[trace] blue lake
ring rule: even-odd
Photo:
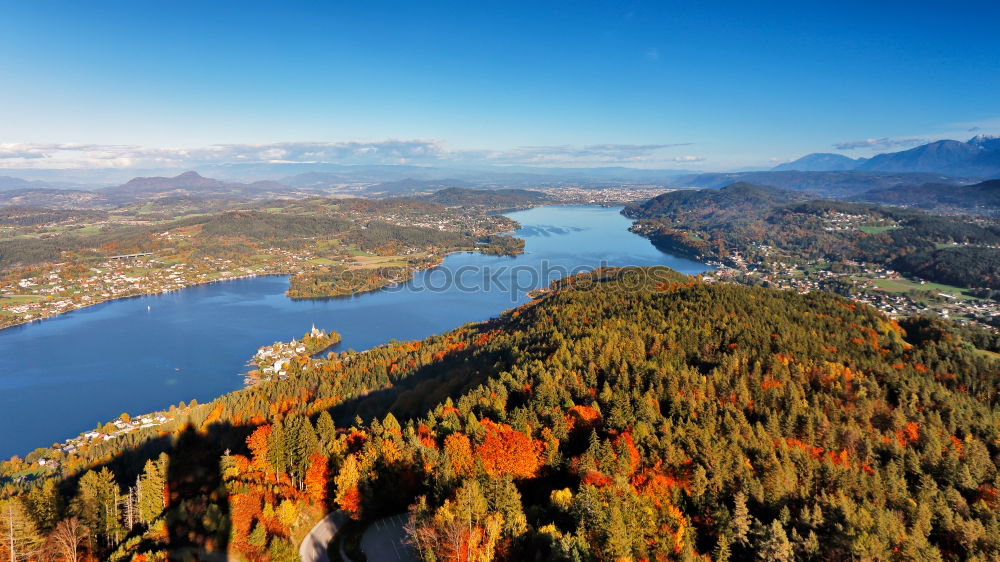
[[[362,350],[394,340],[420,339],[475,321],[481,321],[528,300],[524,293],[560,277],[601,266],[665,265],[687,274],[701,273],[706,266],[658,251],[645,239],[626,231],[631,222],[619,214],[620,208],[584,207],[545,207],[508,214],[523,226],[516,234],[526,240],[525,254],[515,258],[465,254],[448,255],[441,267],[417,274],[410,283],[348,298],[294,301],[284,297],[288,277],[264,277],[202,285],[167,294],[108,302],[43,321],[0,331],[0,458],[26,454],[35,448],[60,442],[125,413],[136,414],[166,409],[169,405],[193,399],[204,402],[241,387],[246,363],[259,346],[300,337],[313,326],[339,332],[344,338],[338,349]]]

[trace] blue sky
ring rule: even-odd
[[[581,166],[608,165],[716,170],[769,165],[818,151],[858,156],[907,147],[921,140],[1000,132],[1000,9],[995,2],[691,2],[300,2],[32,2],[0,2],[0,167],[187,165],[229,159]]]

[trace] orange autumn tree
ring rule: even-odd
[[[617,437],[614,441],[614,445],[617,453],[626,455],[629,463],[629,474],[634,473],[639,467],[641,463],[641,455],[636,447],[633,439],[631,433],[626,431]]]
[[[516,478],[530,478],[536,475],[542,464],[541,451],[543,446],[541,442],[537,441],[505,424],[497,424],[484,418],[480,423],[486,431],[484,441],[475,448],[475,454],[482,462],[485,469],[490,476],[508,474]]]
[[[361,510],[361,499],[358,485],[360,480],[360,468],[357,460],[356,455],[352,454],[347,456],[341,469],[336,478],[336,490],[335,501],[340,507],[354,519],[360,518]]]
[[[255,521],[260,517],[262,509],[262,501],[258,495],[250,493],[244,494],[233,494],[229,498],[233,546],[241,550],[248,548],[248,537]]]
[[[445,438],[444,445],[445,452],[451,461],[455,474],[460,475],[465,475],[470,472],[474,464],[474,460],[470,440],[465,434],[459,433],[454,433]]]
[[[246,440],[248,446],[252,454],[252,460],[251,465],[255,470],[259,470],[268,473],[272,471],[270,464],[267,459],[268,444],[267,444],[271,431],[270,425],[262,425],[255,430]]]
[[[570,430],[577,429],[589,429],[600,423],[601,417],[600,412],[593,408],[580,405],[575,405],[568,410],[566,417],[567,424]]]
[[[312,503],[321,504],[325,499],[328,480],[328,473],[327,458],[319,453],[312,453],[309,458],[309,467],[306,472],[305,477],[305,484],[307,496]]]

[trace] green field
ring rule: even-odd
[[[146,214],[151,213],[156,211],[156,206],[155,202],[150,201],[146,202],[136,209],[136,213],[142,214]]]
[[[814,274],[820,271],[828,270],[830,266],[830,262],[823,260],[817,262],[817,263],[805,266],[805,271],[811,274]]]
[[[339,247],[341,244],[339,240],[335,238],[327,240],[319,240],[316,244],[316,248],[318,251],[327,250],[335,247]]]
[[[899,228],[898,226],[863,226],[859,228],[862,232],[870,234],[875,234],[880,233]]]
[[[10,296],[6,296],[0,297],[0,304],[20,304],[38,301],[44,298],[44,297],[37,295],[12,295]]]
[[[923,284],[910,280],[901,278],[899,279],[878,279],[874,280],[874,286],[879,289],[889,292],[905,292],[913,290],[920,291],[931,291],[937,293],[945,293],[966,300],[974,300],[975,298],[966,294],[964,288],[937,283],[928,282]]]
[[[98,234],[102,231],[102,227],[98,225],[86,225],[72,232],[75,234],[82,235],[89,235]]]
[[[359,256],[354,259],[356,264],[366,268],[388,266],[402,266],[407,264],[407,262],[403,256],[378,256],[371,255],[367,256]]]
[[[1000,354],[987,350],[976,348],[975,351],[978,354],[991,359],[1000,359]]]

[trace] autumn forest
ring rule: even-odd
[[[2,549],[13,558],[160,560],[214,558],[227,551],[247,560],[296,560],[298,543],[313,524],[329,511],[341,510],[348,520],[336,551],[358,558],[356,526],[402,512],[410,542],[423,560],[671,560],[992,559],[1000,555],[997,393],[1000,365],[993,354],[977,349],[970,334],[940,320],[916,318],[896,323],[874,310],[828,293],[801,294],[733,285],[709,285],[662,268],[605,269],[556,283],[545,296],[486,323],[474,324],[422,341],[390,344],[361,353],[336,353],[292,365],[288,380],[267,382],[185,410],[177,422],[83,450],[59,477],[29,482],[6,479],[0,521],[6,529]],[[7,476],[20,470],[12,461],[2,465]]]

